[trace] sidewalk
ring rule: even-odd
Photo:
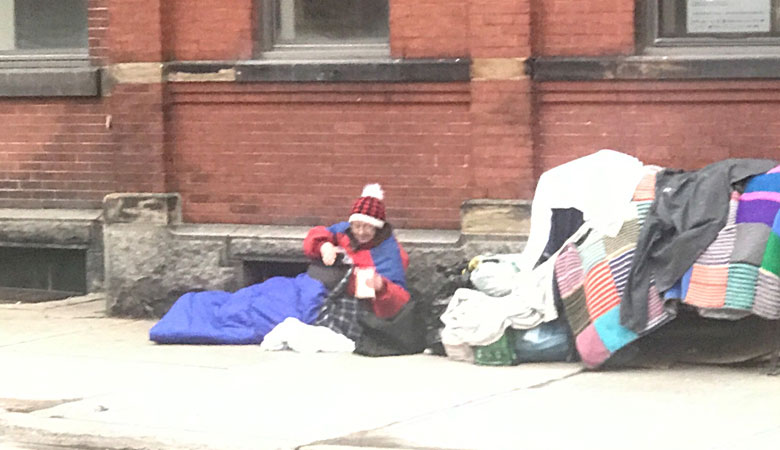
[[[578,364],[528,364],[515,367],[481,367],[426,355],[386,358],[368,358],[351,355],[276,353],[261,352],[258,346],[159,346],[148,341],[147,333],[154,321],[105,318],[102,297],[94,295],[50,303],[0,306],[0,449],[102,448],[119,449],[330,449],[343,448],[540,449],[773,448],[780,442],[780,377],[767,377],[757,368],[680,367],[666,370],[633,370],[584,373]]]

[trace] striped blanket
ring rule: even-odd
[[[575,337],[575,345],[584,365],[591,368],[598,367],[618,350],[643,335],[648,333],[674,317],[674,310],[665,310],[663,300],[651,281],[648,296],[648,325],[638,334],[620,325],[620,302],[624,294],[640,230],[654,197],[655,175],[659,168],[648,166],[648,171],[637,187],[631,204],[632,210],[616,237],[607,236],[591,231],[582,242],[568,244],[561,252],[555,262],[555,273],[567,320]]]
[[[700,256],[684,276],[674,294],[668,293],[665,298],[680,298],[685,303],[698,308],[705,317],[740,318],[751,313],[767,319],[780,319],[780,225],[780,166],[764,174],[753,177],[747,182],[744,193],[732,195],[727,223],[715,240]]]

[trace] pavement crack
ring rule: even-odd
[[[567,379],[583,373],[583,370],[578,370],[578,371],[565,375],[561,377],[555,378],[533,385],[521,389],[536,389],[545,387],[550,385]],[[520,390],[519,388],[515,390]]]

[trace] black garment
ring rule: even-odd
[[[358,320],[362,328],[363,333],[356,343],[355,353],[367,356],[390,356],[421,353],[425,348],[425,329],[418,305],[414,299],[410,299],[399,311],[396,315],[389,319],[378,318],[373,312],[365,308],[359,312]]]
[[[553,208],[552,210],[550,231],[547,243],[540,257],[535,266],[542,264],[559,249],[565,242],[570,237],[583,225],[583,214],[579,209],[573,208]]]
[[[665,170],[657,174],[654,200],[640,232],[636,249],[620,310],[620,319],[622,325],[636,332],[642,331],[647,325],[647,296],[651,278],[655,277],[656,286],[661,293],[673,286],[692,265],[696,259],[713,241],[726,222],[727,218],[732,185],[748,177],[766,172],[777,165],[776,161],[760,159],[727,159],[709,165],[697,171]]]
[[[316,280],[321,281],[329,291],[333,291],[349,270],[349,266],[341,263],[339,260],[343,258],[343,254],[339,254],[336,263],[330,266],[326,266],[321,260],[315,260],[310,263],[307,270],[307,275]]]

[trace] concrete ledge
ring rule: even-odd
[[[378,82],[453,82],[470,80],[470,60],[466,58],[453,58],[451,59],[417,59],[411,60],[397,59],[314,61],[280,60],[256,60],[236,62],[216,61],[172,62],[165,65],[165,78],[170,81],[274,82],[359,82],[363,81]]]
[[[609,80],[646,80],[761,79],[780,79],[780,56],[730,56],[698,58],[682,56],[613,56],[611,57],[541,57],[529,59],[527,65],[534,81],[586,81]]]
[[[95,233],[100,227],[101,210],[56,210],[0,209],[0,245],[61,248],[75,248],[88,249],[99,235]]]
[[[24,68],[4,69],[0,70],[0,97],[95,97],[100,95],[100,69],[91,67],[80,67],[78,68]]]

